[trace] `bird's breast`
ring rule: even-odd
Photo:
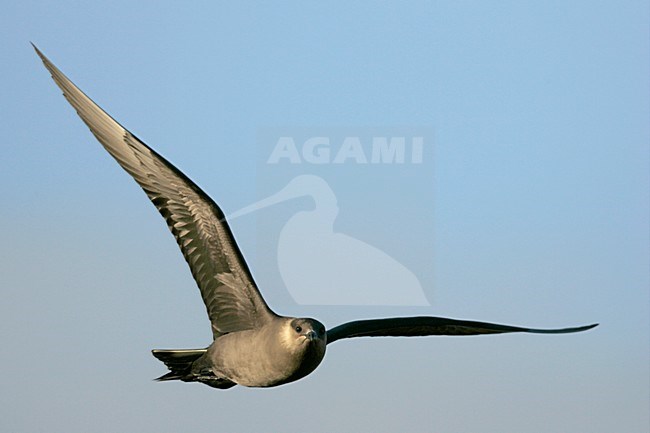
[[[218,376],[222,376],[243,386],[254,387],[272,387],[297,380],[311,373],[321,362],[325,353],[325,342],[321,340],[306,341],[293,348],[286,346],[275,336],[248,330],[224,335],[215,340],[209,350],[213,371]]]

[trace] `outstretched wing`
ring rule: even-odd
[[[180,171],[123,127],[99,107],[69,80],[34,46],[37,53],[66,98],[102,145],[135,180],[142,188],[166,221],[182,252],[200,289],[212,326],[214,336],[229,332],[258,327],[274,315],[262,298],[220,208],[195,184]]]
[[[441,335],[456,336],[521,332],[529,333],[556,334],[579,332],[594,328],[597,324],[578,327],[557,329],[538,329],[517,327],[483,322],[460,320],[436,317],[420,316],[422,317],[408,317],[362,320],[345,323],[327,331],[327,344],[341,339],[359,337],[411,337]]]

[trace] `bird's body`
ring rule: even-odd
[[[439,335],[471,335],[519,332],[553,334],[581,332],[597,325],[558,329],[536,329],[428,316],[363,320],[345,323],[328,330],[315,319],[278,316],[269,308],[258,289],[230,230],[221,209],[195,184],[179,170],[123,127],[99,107],[59,71],[38,49],[34,47],[66,98],[102,145],[133,178],[139,184],[163,217],[175,238],[199,288],[212,326],[213,340],[207,349],[154,350],[153,355],[166,364],[171,371],[158,380],[178,380],[203,383],[216,388],[226,389],[238,384],[250,387],[271,387],[295,381],[311,373],[322,361],[327,345],[341,339],[360,337],[405,337]]]
[[[325,353],[325,327],[314,319],[297,319],[278,317],[264,328],[240,331],[224,335],[215,339],[204,355],[193,364],[193,373],[200,373],[200,366],[209,366],[215,376],[225,378],[240,385],[252,387],[271,387],[300,379],[313,371],[320,363]],[[300,327],[301,331],[296,331],[296,327]]]

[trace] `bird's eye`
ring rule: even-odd
[[[300,333],[302,331],[302,327],[300,326],[296,326],[295,329],[296,332]]]

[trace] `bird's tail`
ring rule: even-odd
[[[208,349],[190,349],[168,350],[154,349],[152,352],[153,356],[164,363],[169,368],[170,372],[155,379],[158,381],[181,380],[187,381],[191,374],[192,364],[205,353]]]
[[[158,381],[180,380],[186,382],[199,382],[218,389],[229,389],[237,384],[224,377],[217,377],[213,372],[211,368],[199,368],[193,364],[207,352],[207,349],[191,349],[167,350],[153,349],[152,354],[169,368],[170,372],[156,379]],[[193,372],[193,368],[199,371]]]

